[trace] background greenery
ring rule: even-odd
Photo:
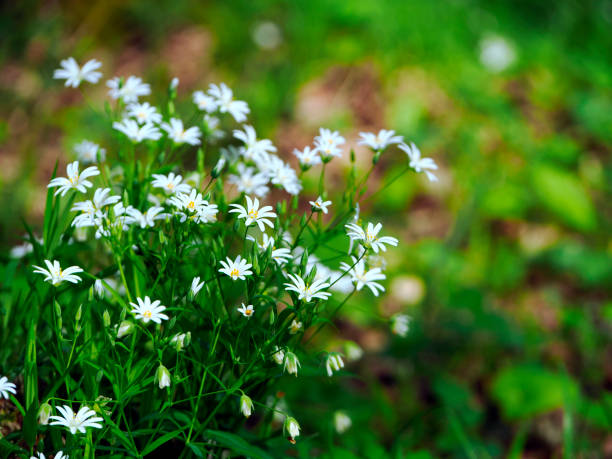
[[[180,77],[179,96],[188,104],[191,91],[224,80],[252,107],[251,121],[262,135],[273,138],[284,156],[310,142],[319,125],[340,129],[353,143],[359,130],[394,128],[441,164],[440,183],[430,185],[414,175],[386,189],[382,206],[367,211],[379,217],[403,243],[389,258],[389,294],[375,313],[385,315],[402,310],[415,317],[408,339],[388,339],[385,324],[374,320],[370,295],[357,295],[345,316],[316,345],[332,344],[341,336],[355,340],[366,350],[363,360],[349,367],[351,374],[323,385],[309,383],[308,374],[285,382],[286,395],[305,431],[294,450],[301,455],[327,457],[602,457],[612,454],[612,367],[610,363],[612,261],[610,231],[612,115],[612,3],[604,0],[547,2],[454,0],[441,2],[348,0],[191,2],[180,0],[139,1],[41,2],[28,0],[4,5],[0,20],[0,233],[3,284],[18,267],[8,260],[8,248],[17,243],[23,231],[20,216],[40,224],[47,182],[57,158],[64,164],[72,156],[72,145],[83,138],[104,142],[95,132],[102,121],[86,104],[99,106],[105,95],[103,84],[85,91],[90,101],[49,78],[60,59],[73,55],[80,60],[96,57],[103,61],[105,76],[136,74],[162,89],[173,75]],[[502,73],[491,73],[479,62],[480,42],[491,35],[501,36],[514,46],[518,60]],[[343,408],[353,419],[353,427],[341,437],[333,433],[331,412]],[[260,47],[255,39],[268,21],[280,31],[275,47]],[[405,165],[401,151],[391,151],[383,159],[385,174],[393,175]],[[357,149],[358,159],[367,160],[367,151]],[[328,185],[334,194],[333,174]]]

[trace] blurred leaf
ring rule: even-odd
[[[544,206],[566,223],[577,230],[592,231],[596,226],[596,216],[594,207],[586,190],[574,175],[556,167],[541,165],[535,165],[532,170],[531,178],[534,191]]]
[[[508,367],[500,371],[494,379],[491,388],[492,396],[500,406],[504,415],[508,418],[513,419],[525,418],[548,412],[575,403],[579,394],[577,384],[568,377],[548,370],[540,366],[524,364]]]

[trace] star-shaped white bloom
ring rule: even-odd
[[[429,180],[433,182],[439,179],[429,170],[437,170],[438,167],[432,158],[425,158],[421,157],[421,152],[412,141],[409,146],[403,143],[399,144],[399,148],[403,150],[408,155],[409,161],[409,166],[419,173],[424,171]]]
[[[265,139],[257,140],[255,129],[249,125],[244,125],[243,127],[244,131],[238,130],[234,130],[233,133],[234,137],[244,142],[245,146],[241,151],[242,155],[248,160],[260,160],[265,159],[268,153],[276,151],[276,148],[269,139]]]
[[[0,394],[3,398],[8,400],[9,398],[9,393],[13,394],[14,396],[16,393],[16,385],[13,383],[9,382],[7,377],[3,376],[1,377],[0,378]]]
[[[94,186],[87,178],[101,174],[96,166],[91,166],[86,168],[81,172],[79,173],[79,161],[75,161],[67,165],[67,178],[59,177],[52,179],[48,185],[49,188],[54,187],[58,187],[54,195],[60,194],[63,196],[71,189],[75,189],[85,194],[87,188]]]
[[[194,102],[197,106],[199,110],[206,111],[208,113],[212,113],[216,111],[218,107],[217,100],[211,96],[207,95],[202,91],[199,90],[194,92],[192,97]]]
[[[221,260],[220,262],[223,267],[219,271],[231,277],[233,281],[234,280],[239,279],[245,280],[245,276],[253,274],[251,270],[252,264],[247,263],[239,254],[233,262],[228,256],[225,261]]]
[[[186,143],[190,145],[199,145],[201,142],[200,138],[202,134],[199,128],[195,126],[185,129],[182,120],[175,118],[171,118],[169,123],[162,123],[161,128],[168,133],[168,136],[177,144],[181,144]]]
[[[54,459],[69,459],[69,456],[65,454],[60,450],[54,455]],[[37,452],[35,456],[31,456],[30,459],[46,459],[45,455],[41,452]]]
[[[33,265],[35,273],[41,274],[46,276],[44,280],[51,283],[52,285],[56,286],[60,284],[64,281],[70,282],[75,284],[81,281],[81,278],[75,274],[78,273],[83,272],[83,269],[77,266],[73,266],[63,269],[61,269],[59,261],[55,260],[52,262],[48,260],[44,260],[48,269]]]
[[[67,405],[56,407],[61,414],[61,416],[50,416],[49,419],[53,421],[49,425],[61,425],[67,427],[73,436],[78,431],[84,434],[87,427],[97,428],[101,429],[102,427],[103,418],[96,416],[96,412],[86,406],[82,406],[76,413]]]
[[[249,318],[255,313],[253,305],[251,305],[245,306],[242,302],[242,306],[236,309],[245,317]]]
[[[271,182],[275,185],[281,186],[287,192],[293,195],[298,195],[302,188],[301,183],[294,169],[290,165],[285,163],[277,157],[270,154],[268,160],[264,162],[258,162],[257,165],[260,171],[266,171],[269,177]]]
[[[143,212],[131,206],[125,210],[129,218],[126,218],[126,223],[131,224],[136,223],[142,228],[153,227],[155,223],[155,220],[158,220],[166,218],[166,214],[161,213],[165,210],[161,207],[153,206],[143,213]]]
[[[362,139],[359,142],[360,145],[365,145],[376,151],[380,151],[383,150],[392,144],[400,144],[403,140],[403,136],[396,136],[394,130],[384,130],[380,130],[378,134],[362,132],[359,134]]]
[[[74,146],[74,150],[77,154],[78,160],[85,164],[92,163],[101,162],[105,161],[106,157],[106,150],[95,143],[87,140],[82,141]]]
[[[307,146],[301,151],[294,149],[293,153],[297,158],[301,166],[305,168],[308,168],[315,165],[321,164],[322,161],[318,153],[317,148],[313,149],[309,146]]]
[[[102,76],[101,72],[95,71],[103,65],[95,59],[89,60],[81,68],[72,56],[71,57],[63,60],[60,63],[61,68],[54,71],[53,78],[56,79],[66,79],[65,86],[69,86],[75,88],[79,86],[82,81],[85,81],[96,84]]]
[[[302,329],[303,325],[304,324],[300,321],[295,320],[297,319],[293,319],[292,323],[289,326],[289,330],[290,334],[296,334]]]
[[[232,204],[229,206],[234,208],[228,212],[233,213],[238,213],[238,218],[245,218],[245,226],[249,227],[252,223],[256,223],[261,231],[265,231],[265,224],[272,228],[275,226],[269,218],[275,218],[276,214],[271,206],[265,206],[259,209],[259,201],[256,197],[253,201],[248,195],[245,196],[247,203],[247,208],[244,207],[238,204]]]
[[[350,223],[344,226],[349,230],[347,234],[352,241],[362,241],[363,247],[370,248],[377,254],[379,250],[386,251],[385,245],[397,246],[399,241],[395,238],[389,236],[377,237],[382,227],[381,222],[374,226],[372,223],[368,223],[367,228],[365,232],[358,224]]]
[[[154,180],[152,182],[152,186],[158,188],[162,188],[167,191],[173,193],[190,193],[192,187],[185,183],[181,183],[182,181],[182,175],[175,175],[172,171],[167,176],[159,174],[153,174],[152,176]]]
[[[321,211],[325,214],[329,213],[327,207],[331,205],[333,201],[323,201],[322,197],[320,195],[314,202],[312,201],[308,201],[315,210]]]
[[[131,313],[135,314],[135,319],[140,319],[145,323],[152,321],[158,324],[160,324],[162,320],[169,320],[168,316],[162,313],[167,308],[161,304],[160,300],[156,300],[152,302],[148,296],[145,296],[144,300],[138,297],[136,302],[139,304],[131,303],[132,308]]]
[[[247,235],[247,239],[255,242],[259,249],[266,251],[268,247],[272,247],[271,257],[278,265],[282,265],[288,262],[292,258],[291,254],[291,250],[287,248],[275,248],[275,239],[264,233],[262,235],[262,242],[258,242],[253,236]]]
[[[356,285],[356,290],[361,290],[364,286],[368,287],[375,296],[379,296],[377,295],[386,289],[376,281],[385,279],[386,277],[380,268],[375,268],[365,271],[365,261],[362,259],[358,261],[355,257],[351,257],[353,261],[353,267],[344,262],[341,263],[341,269],[348,273],[351,277],[351,279]]]
[[[122,99],[126,104],[138,102],[138,97],[149,95],[151,92],[150,85],[143,82],[141,78],[134,76],[129,76],[122,84],[121,79],[117,77],[107,81],[106,85],[109,89],[110,87],[109,94],[113,99]]]
[[[329,377],[331,377],[334,371],[340,371],[344,367],[344,363],[341,355],[337,353],[329,353],[326,359],[326,370]]]
[[[221,85],[210,84],[208,94],[214,99],[218,106],[221,113],[225,113],[229,112],[237,122],[244,122],[247,118],[246,116],[250,111],[246,102],[233,99],[233,91],[224,83],[219,84]]]
[[[121,199],[120,196],[115,195],[109,196],[111,191],[110,188],[98,188],[95,192],[92,200],[89,200],[75,203],[71,210],[83,212],[73,220],[72,225],[78,227],[86,227],[95,225],[95,217],[100,217],[102,216],[101,212],[104,207],[118,203]]]
[[[162,116],[157,110],[157,108],[151,105],[147,102],[142,103],[133,103],[127,106],[127,116],[134,118],[139,124],[152,123],[159,124],[162,120]]]
[[[339,146],[345,143],[345,139],[336,131],[332,131],[324,128],[320,128],[319,135],[315,137],[314,142],[315,148],[324,160],[329,160],[333,157],[340,157],[342,154],[342,150]]]
[[[144,140],[159,140],[162,135],[158,128],[151,123],[146,123],[141,126],[134,120],[125,117],[121,122],[113,122],[113,128],[121,132],[134,142],[138,143]]]
[[[298,293],[298,301],[303,299],[307,302],[309,302],[314,298],[326,300],[332,295],[330,293],[321,291],[322,290],[329,287],[330,284],[321,279],[315,280],[311,284],[307,284],[299,275],[288,274],[289,279],[291,279],[291,283],[285,283],[285,291],[293,291]]]

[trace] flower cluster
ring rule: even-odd
[[[108,128],[116,143],[102,147],[86,139],[74,148],[79,160],[67,164],[66,177],[51,178],[43,241],[29,239],[16,255],[34,258],[37,295],[48,300],[40,310],[38,327],[50,326],[49,333],[39,333],[39,341],[55,336],[44,348],[44,353],[62,352],[39,361],[52,362],[62,371],[48,370],[68,382],[55,388],[47,400],[60,414],[46,416],[52,426],[65,426],[72,435],[112,422],[102,435],[118,435],[107,443],[121,443],[126,455],[137,456],[160,440],[139,444],[129,433],[116,434],[135,415],[159,424],[144,430],[160,437],[179,427],[190,449],[206,443],[205,433],[213,416],[234,419],[227,398],[239,396],[232,406],[247,418],[264,406],[284,417],[283,429],[292,443],[302,430],[287,406],[265,401],[283,373],[297,377],[302,365],[304,336],[314,337],[323,323],[331,321],[353,294],[364,291],[377,297],[385,291],[382,254],[400,242],[382,230],[382,223],[361,223],[359,200],[369,174],[335,197],[333,187],[325,188],[325,169],[331,161],[342,157],[348,142],[339,132],[321,128],[309,146],[293,151],[300,168],[294,169],[271,140],[260,137],[247,119],[251,109],[224,82],[193,93],[195,116],[182,118],[174,109],[178,79],[169,85],[167,104],[155,105],[142,99],[152,94],[151,86],[136,76],[114,77],[105,84],[115,109],[108,111]],[[433,179],[434,162],[392,130],[361,134],[361,143],[374,151],[373,164],[393,144],[409,155],[408,167]],[[356,343],[347,341],[343,348],[326,350],[316,372],[343,377],[342,369],[364,354]],[[100,80],[100,62],[91,61],[81,67],[70,57],[54,75],[73,87]],[[313,169],[319,170],[319,191],[305,195],[301,179]],[[407,315],[392,318],[392,332],[402,336],[409,332]],[[341,433],[352,425],[349,416],[339,411],[335,416],[336,429]],[[16,386],[1,377],[0,394],[5,398],[16,394]],[[231,126],[224,149],[217,144],[223,125]],[[69,455],[81,457],[80,442],[69,442]],[[195,171],[186,170],[179,158],[198,166]],[[76,398],[84,401],[76,413],[71,409]],[[321,253],[333,253],[337,256],[327,260]],[[80,171],[79,163],[92,164]],[[181,414],[169,414],[170,407]]]

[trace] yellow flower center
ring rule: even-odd
[[[168,189],[172,189],[174,188],[174,184],[172,183],[168,183],[167,187]]]
[[[152,316],[152,314],[150,310],[146,310],[143,314],[143,317],[150,319]]]
[[[246,309],[245,311],[245,315],[250,316],[252,314],[253,310],[251,309]]]
[[[193,209],[195,208],[195,203],[194,201],[190,201],[187,206],[188,208]]]
[[[248,212],[249,217],[254,219],[258,217],[258,211],[256,210],[252,210]]]
[[[239,270],[236,268],[235,268],[231,270],[230,275],[232,277],[238,277],[239,275]]]

